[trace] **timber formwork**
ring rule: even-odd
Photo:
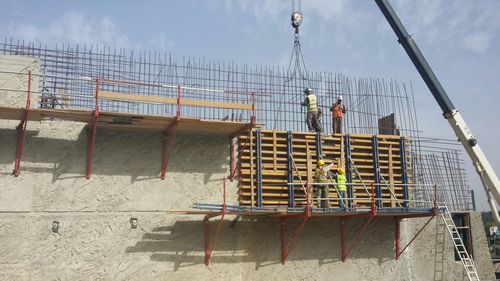
[[[262,130],[258,129],[240,136],[238,140],[239,182],[239,205],[257,207],[280,205],[286,205],[290,207],[298,207],[306,205],[303,184],[314,182],[313,175],[317,160],[322,159],[327,163],[333,163],[335,168],[344,167],[348,181],[348,197],[354,199],[349,202],[351,208],[370,207],[371,202],[370,183],[375,183],[375,193],[377,200],[377,207],[384,208],[406,207],[397,202],[408,202],[408,186],[411,170],[410,162],[409,139],[401,136],[353,134],[345,135],[337,134],[332,136],[315,133]],[[329,190],[329,208],[339,208],[338,194],[334,187],[334,180]]]

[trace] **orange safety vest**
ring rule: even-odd
[[[333,117],[336,118],[342,118],[344,115],[345,109],[344,105],[340,104],[334,104],[332,108],[333,113]]]

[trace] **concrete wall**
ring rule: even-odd
[[[31,70],[33,74],[38,74],[39,69],[38,60],[33,58],[17,56],[10,56],[0,55],[0,98],[1,96],[0,105],[4,105],[14,107],[25,107],[26,105],[28,73]],[[30,99],[32,106],[36,107],[39,93],[34,90],[38,88],[39,77],[35,75],[33,75],[31,83],[32,88],[31,99]],[[21,74],[15,74],[17,73],[23,73]]]
[[[219,203],[222,195],[221,178],[228,174],[228,140],[224,137],[182,134],[178,136],[176,148],[171,156],[165,182],[159,179],[161,156],[161,133],[98,130],[91,179],[85,180],[86,152],[86,133],[84,124],[58,121],[29,122],[20,178],[12,176],[16,143],[15,121],[0,121],[0,280],[288,280],[465,280],[461,263],[454,261],[452,245],[444,227],[433,221],[399,260],[394,260],[394,223],[392,218],[376,218],[368,230],[368,234],[359,244],[347,262],[340,262],[339,221],[335,218],[312,218],[284,267],[280,260],[280,225],[277,219],[244,220],[231,227],[231,217],[224,223],[220,239],[215,249],[210,268],[204,265],[204,237],[202,216],[168,214],[163,210],[176,209],[189,209],[194,202]],[[488,260],[488,253],[480,215],[473,213],[472,217],[475,258],[483,280],[493,279],[493,269]],[[425,222],[426,218],[405,220],[402,224],[402,244],[408,241]],[[230,202],[236,202],[237,183],[230,183],[228,187]],[[353,237],[362,220],[349,222],[348,237]],[[59,233],[51,233],[51,225],[54,220],[61,222]],[[131,229],[129,220],[133,217],[138,219],[138,229]],[[290,228],[297,227],[297,222],[290,224]]]

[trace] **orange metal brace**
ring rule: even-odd
[[[307,188],[306,201],[307,203],[305,212],[301,214],[292,215],[288,215],[281,218],[281,252],[282,264],[285,265],[287,259],[290,253],[295,246],[297,242],[299,237],[302,233],[304,229],[306,224],[311,216],[311,212],[309,196],[310,184],[306,183]],[[288,219],[293,219],[295,218],[303,218],[302,222],[295,234],[287,250],[286,231],[286,223]]]
[[[175,119],[172,121],[170,123],[164,131],[163,133],[162,150],[162,156],[161,175],[161,179],[164,180],[166,176],[166,173],[168,162],[170,150],[174,148],[176,142],[177,128],[181,118],[181,87],[178,83],[177,93],[178,91],[177,104],[177,110]],[[172,144],[169,149],[168,142],[168,136],[171,130],[172,132]]]
[[[375,188],[373,182],[371,185],[371,208],[369,212],[365,213],[345,215],[340,217],[341,241],[341,249],[342,253],[341,254],[342,262],[345,262],[348,257],[352,252],[355,246],[360,240],[366,232],[369,225],[377,214],[377,209],[375,201]],[[360,230],[356,234],[349,248],[347,248],[346,229],[345,220],[352,219],[355,218],[369,218],[363,225]]]
[[[238,137],[239,136],[245,132],[250,131],[256,126],[256,107],[255,103],[256,101],[255,97],[255,93],[252,92],[252,114],[250,118],[250,123],[247,124],[230,135],[230,181],[232,182],[234,179],[236,173],[235,154],[235,147],[234,138]]]
[[[226,177],[223,180],[223,206],[222,211],[206,215],[204,218],[204,223],[205,245],[205,265],[208,266],[210,262],[211,255],[218,239],[219,238],[222,225],[225,216],[227,212],[226,201]],[[209,219],[217,216],[221,216],[221,219],[218,221],[216,231],[214,236],[214,240],[210,241],[210,223]]]
[[[17,139],[17,146],[15,160],[15,166],[12,174],[16,177],[18,177],[20,173],[20,163],[22,152],[24,147],[25,135],[27,124],[27,122],[30,110],[31,83],[32,78],[32,74],[31,69],[28,73],[27,97],[25,112],[23,112],[23,116],[19,124],[16,128],[18,134]]]
[[[99,90],[100,84],[99,79],[96,80],[95,101],[95,109],[93,112],[92,120],[87,132],[88,133],[87,144],[87,158],[86,175],[86,179],[90,179],[91,175],[91,163],[93,155],[95,142],[97,125],[99,116],[99,104],[98,106]]]
[[[412,243],[419,235],[425,228],[437,215],[439,211],[438,202],[437,187],[435,184],[434,189],[434,205],[431,212],[426,214],[419,214],[404,216],[404,218],[426,217],[430,216],[429,220],[428,220],[401,251],[400,248],[400,218],[396,218],[396,224],[395,222],[396,230],[396,259],[398,260],[401,255]]]

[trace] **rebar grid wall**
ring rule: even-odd
[[[415,165],[414,171],[418,171],[414,175],[415,181],[429,185],[438,185],[438,200],[446,203],[451,210],[470,210],[475,209],[473,190],[470,187],[467,176],[467,172],[464,167],[465,163],[463,158],[460,144],[455,140],[422,137],[419,139],[420,154],[413,153],[413,165]],[[418,198],[432,198],[432,191],[419,189],[414,191],[413,195]]]
[[[415,108],[412,85],[400,84],[393,80],[365,78],[351,78],[341,74],[308,71],[305,79],[296,77],[280,66],[239,66],[233,62],[188,58],[184,58],[181,63],[176,62],[169,53],[147,52],[128,52],[124,49],[97,46],[63,45],[52,47],[7,38],[0,45],[0,54],[34,57],[40,61],[40,94],[39,107],[82,109],[93,110],[95,105],[95,84],[82,79],[87,77],[147,84],[142,86],[120,83],[100,83],[100,91],[107,91],[150,96],[177,97],[177,85],[183,86],[182,97],[187,98],[249,104],[256,98],[256,119],[266,129],[306,131],[305,109],[300,103],[304,100],[303,88],[308,87],[312,88],[325,115],[321,121],[325,133],[332,133],[332,127],[330,107],[342,94],[347,111],[344,121],[344,133],[380,134],[381,132],[407,136],[411,141],[412,182],[419,183],[446,185],[440,192],[450,202],[464,202],[450,208],[458,211],[471,207],[469,187],[462,166],[463,162],[456,151],[452,154],[446,149],[426,151],[421,147],[430,140],[421,138]],[[176,104],[150,104],[120,101],[99,100],[100,110],[149,115],[175,115]],[[226,120],[248,122],[252,113],[244,110],[213,108],[206,108],[183,106],[182,116],[213,120]],[[418,200],[429,196],[429,191],[416,191],[412,195]],[[394,119],[390,124],[380,123],[380,119],[393,114]],[[428,173],[429,165],[440,171]]]

